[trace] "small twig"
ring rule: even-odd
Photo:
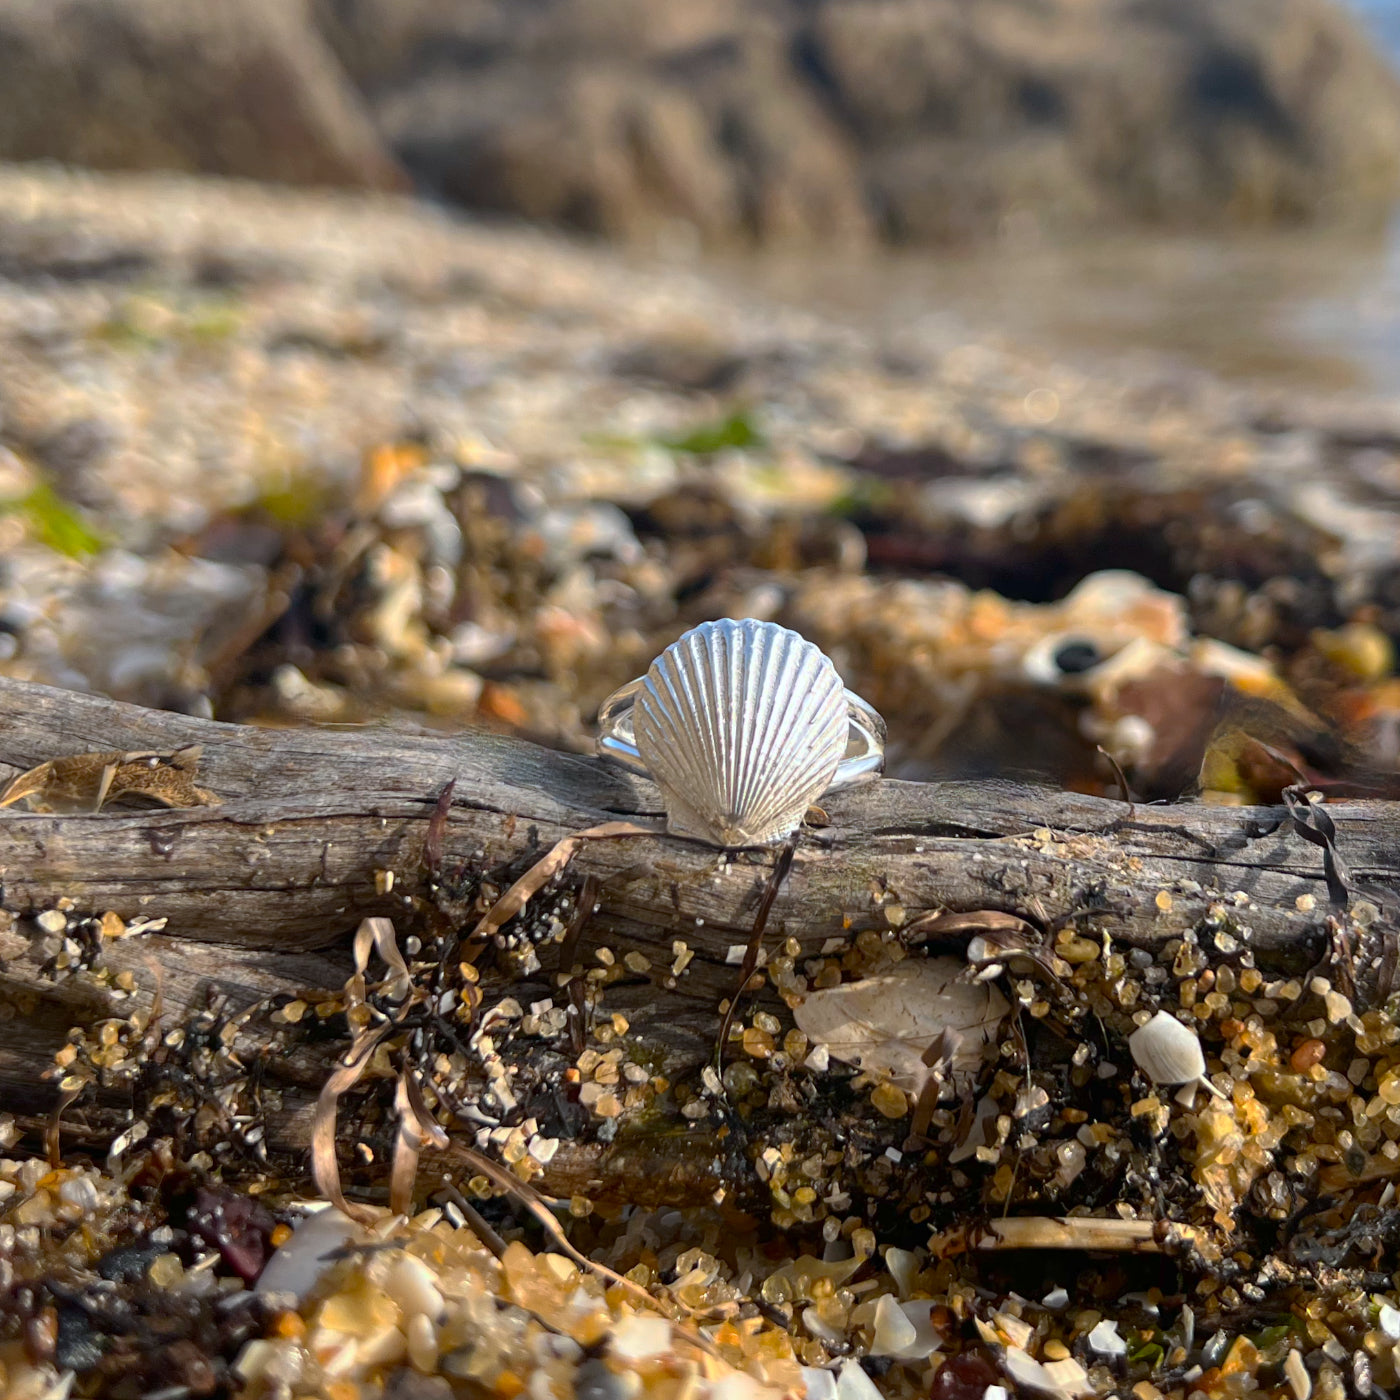
[[[986,1251],[1037,1249],[1162,1253],[1196,1242],[1197,1232],[1193,1227],[1176,1222],[1092,1217],[1007,1217],[979,1225],[959,1226],[931,1237],[929,1248],[935,1258],[944,1258],[971,1250]]]
[[[499,1260],[504,1256],[507,1246],[505,1241],[453,1183],[449,1182],[441,1188],[438,1194],[446,1198],[461,1213],[469,1227],[487,1249]]]
[[[576,897],[575,907],[559,947],[556,975],[567,976],[573,968],[584,929],[595,911],[600,882],[596,875],[589,873],[585,878]]]
[[[722,1069],[724,1049],[739,1001],[756,969],[768,918],[782,882],[791,868],[800,832],[794,833],[780,851],[759,905],[735,990],[725,1007],[713,1057],[716,1070]]]

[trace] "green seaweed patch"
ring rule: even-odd
[[[268,484],[253,500],[245,513],[263,518],[273,525],[284,527],[306,527],[325,517],[330,505],[329,493],[325,484],[310,473],[291,475]]]
[[[674,452],[695,455],[710,455],[721,451],[762,447],[766,445],[766,439],[748,412],[741,409],[733,412],[723,419],[695,427],[685,434],[677,437],[659,439],[660,443]]]
[[[63,500],[48,482],[41,482],[23,495],[0,501],[0,512],[18,516],[24,520],[34,538],[47,547],[70,558],[88,557],[100,551],[106,543],[105,539],[87,524],[68,503]]]
[[[217,345],[235,336],[243,328],[245,317],[244,309],[233,299],[221,298],[207,301],[191,311],[182,328],[185,337],[198,345]]]
[[[896,508],[899,497],[893,484],[872,477],[861,475],[856,477],[847,489],[836,496],[827,507],[827,513],[832,516],[845,519],[858,519],[887,514]]]
[[[124,309],[115,311],[96,326],[91,333],[94,340],[120,351],[131,352],[142,352],[154,350],[163,344],[164,337],[142,321],[136,314]]]

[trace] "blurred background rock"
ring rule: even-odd
[[[1306,222],[1381,224],[1400,182],[1400,86],[1357,21],[1329,0],[742,0],[527,0],[229,0],[212,7],[167,0],[0,0],[0,159],[50,159],[105,168],[178,169],[302,183],[392,186],[407,172],[421,187],[464,205],[625,238],[838,245],[976,239],[1011,225],[1066,232],[1141,221],[1176,228]]]

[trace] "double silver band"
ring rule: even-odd
[[[880,772],[883,766],[886,729],[884,720],[873,707],[847,688],[844,692],[849,724],[847,750],[826,790],[832,791],[849,786]],[[634,709],[637,696],[647,681],[644,675],[617,689],[601,705],[598,716],[600,733],[597,743],[598,752],[641,776],[651,776],[635,744]]]

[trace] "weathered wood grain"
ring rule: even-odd
[[[406,928],[427,888],[423,853],[434,806],[447,784],[456,783],[442,845],[442,869],[511,878],[562,835],[616,817],[658,820],[661,808],[654,788],[598,761],[492,735],[407,732],[376,727],[286,730],[231,726],[0,679],[0,782],[45,760],[90,750],[205,747],[198,777],[223,805],[185,810],[113,808],[71,816],[0,810],[0,908],[17,918],[0,952],[0,1098],[25,1112],[41,1113],[53,1090],[37,1078],[70,1027],[113,1012],[111,995],[79,977],[51,984],[40,975],[40,939],[32,916],[67,898],[78,911],[165,918],[163,932],[117,942],[106,955],[111,966],[132,968],[149,994],[151,958],[161,966],[166,1015],[175,1020],[216,990],[241,1005],[273,993],[340,985],[348,970],[348,935],[365,914],[388,914]],[[1221,901],[1260,959],[1307,967],[1327,950],[1329,903],[1320,850],[1299,838],[1283,808],[1148,807],[1006,783],[877,783],[829,799],[829,826],[805,834],[769,922],[770,941],[793,937],[810,953],[835,934],[888,922],[884,909],[999,909],[1051,922],[1080,914],[1119,943],[1152,948],[1197,927]],[[684,840],[663,836],[590,842],[566,878],[598,877],[601,906],[585,938],[648,953],[659,972],[609,990],[609,1005],[627,1009],[635,1027],[683,1062],[703,1060],[718,997],[733,989],[728,949],[744,940],[773,861],[772,852],[721,853]],[[1358,895],[1389,909],[1400,874],[1400,804],[1356,801],[1330,806]],[[278,1071],[298,1089],[280,1123],[281,1146],[303,1142],[318,1066],[283,1064]],[[658,985],[677,937],[698,954],[674,990]],[[597,1176],[598,1158],[564,1151],[554,1175]],[[376,894],[375,871],[396,871],[392,895]],[[84,1121],[100,1136],[101,1104]],[[532,991],[552,991],[544,974]]]

